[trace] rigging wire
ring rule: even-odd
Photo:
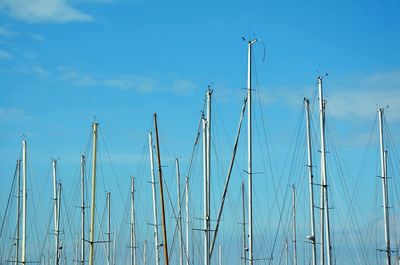
[[[359,233],[359,223],[356,217],[356,212],[355,207],[353,204],[354,198],[352,198],[354,194],[354,189],[357,187],[354,187],[351,194],[348,189],[349,185],[346,180],[345,175],[343,168],[341,164],[344,160],[340,158],[340,154],[338,151],[339,147],[335,142],[334,136],[335,132],[334,128],[329,127],[330,123],[327,123],[328,140],[333,151],[334,161],[336,165],[337,173],[341,186],[339,186],[343,189],[346,201],[349,206],[346,216],[350,218],[350,221],[346,218],[344,223],[342,223],[347,229],[351,230],[350,223],[353,227],[358,228],[352,233],[346,233],[345,229],[342,232],[342,240],[346,240],[348,238],[344,238],[345,233],[351,236],[351,241],[355,250],[357,249],[356,245],[360,245],[363,253],[362,258],[357,250],[355,253],[360,264],[370,264],[367,259],[368,256],[364,241],[362,237]],[[332,186],[335,188],[336,194],[339,194],[338,186],[339,185],[335,185],[335,178],[331,178]],[[340,199],[338,200],[340,208],[345,212],[345,207]],[[333,177],[334,173],[329,169],[329,172]],[[356,238],[357,243],[354,240],[354,235]],[[351,175],[348,172],[347,175]],[[336,197],[340,198],[339,195]],[[363,259],[363,261],[360,260]]]
[[[5,221],[6,216],[7,218],[7,213],[11,203],[11,199],[13,194],[13,190],[16,188],[14,187],[17,180],[15,179],[17,179],[18,165],[17,165],[15,170],[11,187],[7,201],[6,206],[6,207],[3,218],[1,225],[0,232],[0,238],[2,237],[3,233],[3,231],[6,219]],[[19,191],[18,192],[19,194]]]

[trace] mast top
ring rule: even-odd
[[[252,40],[248,40],[248,44],[251,45],[258,41],[259,40],[255,38]],[[245,41],[246,41],[246,38],[242,36],[242,40]]]
[[[318,70],[317,73],[319,74],[317,78],[320,83],[324,77],[328,76],[328,73],[320,74]]]
[[[254,40],[249,40],[248,44],[249,42],[249,45],[253,45],[256,41],[257,43],[257,39],[252,39]]]
[[[207,91],[207,95],[211,95],[213,91],[211,88],[211,85],[213,84],[209,84],[208,87]]]

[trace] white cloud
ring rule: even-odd
[[[23,110],[16,108],[0,108],[0,120],[11,120],[22,119],[26,118],[26,114]]]
[[[49,75],[49,72],[45,69],[42,67],[37,65],[33,65],[28,68],[28,71],[33,74],[39,77],[45,77]]]
[[[190,80],[174,77],[147,76],[131,75],[120,75],[107,77],[95,76],[90,74],[82,73],[72,69],[64,67],[60,67],[61,77],[64,80],[79,86],[102,86],[114,88],[122,90],[132,90],[143,93],[166,91],[170,91],[179,94],[187,94],[195,89],[195,84]]]
[[[50,74],[46,69],[39,65],[33,64],[35,65],[20,65],[13,67],[9,68],[5,68],[1,69],[0,67],[0,73],[7,74],[24,74],[33,75],[39,78],[44,78],[50,75]]]
[[[0,36],[5,37],[12,37],[18,35],[18,33],[11,31],[4,27],[0,27]]]
[[[130,164],[143,161],[143,156],[141,155],[137,155],[129,153],[111,153],[109,154],[108,154],[111,159],[113,163],[124,164]],[[106,154],[104,154],[103,157],[106,157]]]
[[[338,118],[343,120],[362,121],[367,121],[373,119],[378,107],[384,107],[389,106],[387,113],[391,120],[400,121],[400,109],[399,105],[400,99],[400,69],[390,70],[392,71],[381,72],[377,72],[370,74],[354,74],[348,77],[339,77],[329,76],[324,81],[324,95],[327,102],[327,111],[329,116]],[[316,93],[316,86],[303,87],[300,91],[298,88],[280,86],[269,89],[263,89],[259,92],[261,102],[265,104],[274,104],[281,102],[296,107],[301,105],[304,96],[313,97],[312,93]]]
[[[194,90],[195,90],[196,87],[194,83],[190,80],[179,79],[175,79],[172,81],[171,88],[172,90],[179,94],[185,94],[189,93]]]
[[[154,78],[143,77],[137,76],[131,75],[133,76],[125,76],[112,78],[103,80],[102,83],[107,86],[121,89],[126,90],[132,89],[141,92],[150,92],[156,90],[159,85],[159,81]]]
[[[11,59],[14,57],[8,52],[0,49],[0,60]]]
[[[74,8],[68,4],[66,0],[34,0],[36,1],[29,0],[0,0],[0,8],[9,15],[18,19],[30,22],[62,22],[85,21],[90,21],[94,19],[91,16]]]
[[[37,54],[33,52],[27,51],[22,53],[23,57],[27,59],[31,59],[32,60],[37,58]]]
[[[300,93],[296,93],[292,90],[286,87],[278,87],[280,88],[268,89],[262,88],[254,92],[254,97],[261,101],[261,103],[266,104],[273,104],[281,102],[284,102],[290,105],[297,106],[301,103],[304,96]]]
[[[26,34],[34,40],[37,41],[44,41],[45,39],[42,35],[35,33],[28,33]]]
[[[371,120],[374,116],[378,107],[390,106],[390,116],[392,120],[400,120],[400,110],[399,106],[400,98],[400,69],[387,72],[379,72],[368,75],[359,76],[349,81],[349,85],[339,85],[336,89],[335,86],[330,88],[330,93],[327,98],[328,102],[329,114],[344,119],[354,119]]]
[[[46,69],[39,65],[22,65],[24,66],[19,66],[14,68],[11,72],[25,74],[30,74],[40,78],[42,78],[46,77],[50,74]]]
[[[98,83],[92,76],[85,74],[80,73],[76,71],[67,69],[61,69],[63,72],[61,78],[64,80],[69,81],[77,85],[82,86],[90,86],[97,85]]]
[[[392,90],[374,90],[372,91],[344,91],[333,93],[329,98],[328,104],[329,108],[329,112],[331,115],[346,119],[352,118],[355,119],[371,119],[376,111],[378,107],[392,106],[396,108],[391,109],[391,116],[397,120],[400,120],[400,109],[396,109],[400,101],[400,91]]]

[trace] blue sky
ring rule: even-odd
[[[46,221],[51,190],[49,170],[52,157],[59,158],[60,178],[72,202],[76,197],[80,153],[89,153],[90,127],[95,115],[102,131],[101,150],[105,164],[100,194],[108,190],[115,194],[117,222],[123,224],[123,205],[128,197],[129,175],[138,177],[138,199],[145,209],[150,207],[150,188],[148,183],[147,131],[152,129],[152,114],[158,112],[167,176],[171,195],[175,196],[174,157],[181,157],[183,170],[187,168],[207,85],[212,84],[214,100],[213,130],[215,134],[216,174],[213,212],[217,209],[221,188],[229,160],[246,84],[246,44],[241,37],[261,39],[254,48],[257,99],[255,116],[261,120],[257,126],[261,140],[255,140],[264,152],[255,165],[267,177],[259,180],[258,200],[270,202],[273,214],[268,218],[268,211],[260,206],[258,233],[274,239],[281,206],[287,212],[290,207],[286,198],[290,192],[285,183],[303,185],[302,197],[303,216],[299,221],[304,228],[298,231],[306,234],[307,209],[305,183],[290,174],[290,164],[304,165],[304,161],[294,155],[300,145],[293,142],[304,126],[300,121],[303,97],[315,97],[317,72],[330,74],[324,79],[329,129],[335,145],[327,146],[331,152],[340,151],[341,161],[349,186],[332,189],[333,203],[339,205],[346,189],[360,194],[355,199],[361,230],[368,226],[366,215],[373,199],[370,195],[379,183],[375,177],[379,172],[377,156],[367,148],[378,106],[388,106],[386,117],[396,146],[400,120],[400,64],[399,4],[395,1],[281,1],[277,3],[270,1],[212,1],[190,2],[168,1],[66,0],[0,0],[0,125],[0,169],[1,181],[0,212],[3,217],[16,160],[20,154],[21,136],[25,135],[28,142],[31,166]],[[230,216],[235,216],[240,180],[247,180],[241,171],[245,166],[245,134],[241,139],[235,180],[232,185]],[[347,253],[342,251],[343,229],[337,226],[337,256],[345,260]],[[201,215],[201,190],[200,186],[193,192],[197,205],[192,207]],[[152,240],[145,220],[139,240]],[[271,244],[263,242],[268,250],[255,250],[258,256],[270,255]],[[192,184],[201,186],[199,164]],[[151,212],[137,210],[142,220],[151,218]],[[283,197],[275,196],[271,186],[279,185]],[[222,234],[223,242],[233,240],[228,230]],[[344,216],[347,210],[345,206],[341,211],[335,212],[337,220]],[[280,245],[274,251],[275,261],[279,265]],[[332,175],[339,174],[332,154]],[[380,200],[373,212],[380,218]],[[316,129],[318,125],[316,104],[313,109]],[[377,146],[376,129],[371,144]],[[240,250],[235,244],[226,252]],[[265,138],[268,145],[270,157],[266,155]],[[332,181],[340,184],[343,179],[338,178]],[[232,256],[230,262],[241,262]],[[240,230],[233,234],[240,239]],[[369,157],[362,163],[365,152]],[[199,152],[196,162],[201,162]]]

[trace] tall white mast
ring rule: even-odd
[[[217,214],[215,229],[213,235],[211,242],[210,255],[210,259],[211,259],[213,252],[217,236],[219,229],[221,219],[224,206],[227,193],[229,184],[230,183],[231,175],[233,168],[237,150],[240,133],[242,124],[243,118],[245,114],[245,110],[247,103],[247,97],[245,97],[243,104],[238,127],[234,144],[232,155],[229,166],[222,194],[221,203],[220,207]],[[245,237],[246,237],[244,233],[243,235]],[[245,225],[244,222],[243,225]]]
[[[212,96],[211,98],[212,93],[211,86],[209,85],[206,93],[207,103],[207,117],[206,115],[207,123],[207,130],[206,139],[207,145],[206,147],[207,153],[206,157],[207,161],[207,219],[206,217],[207,224],[208,244],[208,248],[207,252],[208,258],[208,264],[210,264],[211,255],[210,254],[210,244],[211,220],[210,205],[211,183],[211,125],[212,111],[211,104]]]
[[[306,129],[307,143],[308,165],[307,164],[308,169],[309,185],[310,212],[310,226],[311,232],[308,238],[311,242],[312,250],[312,265],[316,265],[316,255],[315,228],[314,205],[314,191],[313,174],[313,170],[311,142],[310,119],[310,112],[309,99],[305,98],[304,97],[304,101],[306,113],[306,125],[307,131]]]
[[[327,255],[327,265],[331,265],[331,245],[330,236],[329,215],[329,211],[328,196],[327,187],[328,185],[326,173],[326,161],[325,138],[325,102],[323,97],[322,82],[322,77],[318,77],[319,102],[320,114],[320,120],[321,142],[321,170],[322,200],[323,208],[322,206],[323,214],[321,216],[321,220],[325,220],[325,224],[321,223],[321,228],[324,227],[326,240],[325,244]],[[322,255],[321,260],[321,265],[323,264],[324,257]],[[321,235],[324,233],[321,231]],[[322,244],[325,241],[321,241]]]
[[[147,255],[147,242],[145,239],[143,246],[143,265],[146,265],[147,263],[147,259],[146,261]]]
[[[243,265],[245,265],[247,264],[247,258],[246,239],[246,228],[245,209],[245,192],[244,181],[242,181],[241,189],[242,197],[242,228],[243,244],[242,248],[244,249],[242,251]]]
[[[112,264],[111,255],[111,216],[111,197],[110,192],[107,192],[106,195],[107,213],[108,213],[107,224],[107,263],[110,265]]]
[[[155,178],[154,163],[153,146],[152,137],[152,133],[150,132],[148,133],[149,145],[150,158],[151,174],[152,194],[153,210],[154,234],[155,254],[155,265],[159,265],[159,250],[158,231],[158,225],[157,210],[156,193],[156,189],[155,184],[156,186]]]
[[[222,247],[223,246],[219,245],[219,250],[218,248],[219,252],[218,250],[219,257],[219,261],[218,264],[221,265],[222,265]]]
[[[17,199],[17,220],[16,239],[16,250],[15,265],[19,265],[19,245],[20,227],[20,196],[21,198],[20,191],[21,168],[20,164],[21,160],[17,160],[17,179],[18,177],[17,184],[17,191],[16,195]]]
[[[249,251],[249,265],[253,265],[253,226],[252,221],[253,223],[252,210],[252,96],[251,98],[252,92],[252,82],[251,77],[252,67],[251,63],[252,51],[252,45],[258,40],[255,39],[248,42],[248,60],[247,83],[248,97],[247,95],[248,101],[248,198],[249,212],[248,216],[249,220],[249,245],[248,243]]]
[[[285,246],[286,260],[286,265],[289,265],[289,250],[288,241],[286,237],[285,242]]]
[[[159,177],[160,197],[161,209],[162,221],[162,225],[163,237],[164,241],[163,244],[165,261],[165,265],[169,265],[168,244],[167,234],[166,227],[165,208],[163,190],[163,179],[162,168],[160,151],[159,144],[158,130],[157,121],[157,115],[158,114],[154,113],[154,127],[156,135],[156,149],[157,153],[158,169]]]
[[[203,161],[204,171],[204,228],[205,232],[204,253],[204,265],[210,265],[210,175],[211,169],[210,165],[211,149],[211,97],[212,91],[209,86],[206,93],[207,109],[206,118],[203,118],[203,155],[204,163]]]
[[[180,176],[179,161],[177,157],[175,161],[176,163],[176,167],[177,187],[177,195],[178,211],[177,220],[179,235],[179,240],[180,260],[179,264],[182,265],[183,265],[183,244],[182,229],[181,212],[181,208],[180,189]]]
[[[380,149],[381,163],[381,167],[382,189],[384,208],[384,225],[385,233],[386,251],[385,249],[386,255],[387,265],[391,265],[391,254],[390,241],[389,224],[389,220],[388,197],[388,193],[387,172],[387,168],[386,159],[383,136],[383,115],[384,109],[382,108],[378,108],[379,126]]]
[[[98,123],[93,123],[93,149],[92,153],[93,157],[92,164],[92,180],[91,201],[91,212],[90,233],[90,237],[89,242],[90,246],[89,265],[93,265],[94,263],[94,239],[95,211],[96,188],[96,170],[97,148],[97,131]]]
[[[81,155],[81,204],[81,262],[80,260],[81,265],[84,265],[85,261],[85,156]]]
[[[131,242],[130,246],[131,250],[131,265],[136,265],[136,241],[135,224],[135,220],[134,201],[134,190],[135,192],[134,185],[134,177],[131,177],[131,220],[131,224],[130,229],[131,227],[130,235],[131,233]]]
[[[22,224],[22,245],[21,262],[23,265],[26,264],[26,220],[27,204],[26,199],[27,201],[27,192],[26,194],[27,188],[27,178],[26,157],[26,142],[24,139],[22,142],[22,153],[23,173],[23,184],[22,201],[23,205],[22,206],[22,219],[23,217]]]
[[[208,182],[208,172],[207,161],[208,163],[207,154],[207,120],[203,117],[202,121],[203,129],[203,175],[204,183],[203,181],[204,193],[204,201],[203,205],[204,211],[204,259],[204,265],[210,265],[209,254],[209,227],[208,202],[209,197],[208,194],[209,189],[208,188],[209,183]]]
[[[189,265],[189,179],[187,175],[185,183],[185,204],[186,212],[185,210],[186,226],[186,265]]]
[[[118,231],[114,230],[115,239],[113,243],[113,254],[114,252],[113,259],[113,263],[111,264],[115,265],[116,263],[116,255],[117,257],[116,252],[116,243],[117,239],[116,241],[117,236],[117,232]]]
[[[57,238],[56,245],[56,256],[55,261],[56,259],[56,265],[62,264],[61,263],[61,250],[59,237],[60,231],[60,218],[61,210],[60,212],[61,206],[61,192],[62,184],[58,182],[57,204],[57,221],[56,234]]]
[[[54,258],[55,265],[59,264],[58,252],[59,242],[58,223],[58,207],[57,188],[57,181],[56,177],[57,169],[57,162],[54,158],[52,161],[52,169],[53,189],[53,196],[54,210],[53,208],[54,214],[54,225],[55,253]]]
[[[75,242],[75,255],[74,264],[77,265],[78,265],[79,259],[78,252],[79,254],[78,248],[79,250],[79,242],[77,239]]]
[[[292,188],[292,192],[293,192],[292,196],[292,200],[293,206],[292,205],[293,211],[293,224],[292,222],[293,228],[293,265],[297,265],[297,246],[296,229],[296,201],[295,197],[296,195],[295,191],[295,187],[293,184]]]

